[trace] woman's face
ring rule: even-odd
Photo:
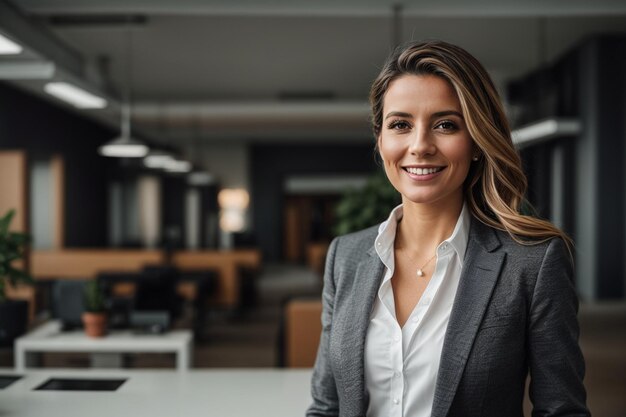
[[[404,203],[411,202],[423,204],[457,203],[462,201],[463,183],[468,174],[474,150],[473,141],[466,127],[457,95],[451,85],[445,79],[432,75],[404,75],[391,82],[385,96],[383,104],[383,122],[381,132],[378,138],[378,146],[387,176],[392,184],[402,195]]]

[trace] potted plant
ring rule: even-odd
[[[103,293],[97,280],[94,279],[87,282],[85,286],[85,311],[82,315],[82,320],[86,334],[91,337],[101,337],[105,335],[107,327],[107,316],[105,308],[105,301]]]
[[[6,293],[8,283],[12,288],[20,284],[31,284],[33,280],[25,271],[14,266],[15,261],[23,260],[26,247],[30,241],[30,236],[24,233],[10,231],[10,224],[15,214],[15,210],[9,210],[0,220],[0,346],[10,346],[15,338],[26,332],[28,320],[28,302],[23,300],[8,300]]]
[[[395,190],[383,172],[379,171],[370,177],[363,188],[357,190],[353,189],[346,192],[339,202],[336,208],[336,222],[334,230],[336,235],[341,235],[361,230],[379,223],[385,220],[389,215],[392,209],[401,202],[400,194]]]

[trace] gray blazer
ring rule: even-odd
[[[572,281],[572,268],[563,240],[553,239],[545,243],[527,246],[518,244],[505,233],[487,226],[472,217],[468,243],[460,280],[444,341],[431,417],[458,416],[491,416],[498,417],[523,416],[522,406],[526,377],[530,373],[530,397],[533,404],[533,416],[589,416],[583,383],[584,361],[578,345],[579,330],[577,320],[578,302]],[[323,296],[322,333],[312,380],[313,403],[307,411],[307,416],[365,416],[369,404],[364,379],[364,343],[373,303],[384,273],[384,267],[373,247],[377,232],[377,226],[360,232],[340,237],[333,241],[327,255]]]

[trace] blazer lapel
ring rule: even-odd
[[[360,262],[355,273],[354,286],[349,307],[345,313],[350,317],[351,329],[344,331],[341,339],[342,355],[342,373],[345,377],[343,385],[346,393],[346,398],[350,398],[357,407],[364,407],[357,414],[365,414],[366,401],[365,397],[364,354],[365,339],[371,312],[376,295],[384,274],[384,266],[373,247],[368,252],[367,258]]]
[[[446,416],[454,397],[477,332],[501,269],[505,254],[494,250],[501,245],[493,230],[472,217],[467,250],[461,275],[444,340],[432,411],[432,417],[442,417]]]

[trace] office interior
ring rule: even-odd
[[[540,217],[549,219],[575,239],[576,287],[580,300],[581,345],[587,362],[588,403],[594,415],[623,416],[626,404],[626,170],[626,4],[614,0],[554,2],[484,0],[473,4],[455,1],[385,1],[303,2],[198,0],[162,1],[0,0],[0,215],[15,209],[11,230],[28,233],[33,238],[21,265],[35,279],[32,285],[9,286],[7,298],[26,301],[25,331],[0,347],[0,375],[52,375],[54,370],[93,371],[94,352],[41,351],[33,361],[37,368],[17,370],[16,341],[62,316],[78,327],[84,283],[99,281],[111,310],[109,335],[130,326],[159,339],[174,331],[189,331],[191,351],[188,366],[201,383],[216,384],[210,372],[237,385],[237,371],[256,369],[279,373],[239,375],[293,386],[293,409],[304,411],[308,397],[308,380],[319,340],[320,293],[325,252],[342,219],[336,208],[348,195],[364,190],[381,176],[369,123],[368,90],[389,51],[398,44],[414,39],[443,39],[464,47],[485,65],[501,93],[529,181],[528,199]],[[104,365],[131,374],[147,369],[179,375],[176,352],[129,352],[115,359],[99,357]],[[141,155],[117,157],[103,155],[121,140]],[[33,394],[25,391],[10,404],[19,413]],[[5,315],[0,321],[16,322],[16,317]],[[108,368],[98,375],[118,375]],[[10,385],[0,391],[8,400]]]

